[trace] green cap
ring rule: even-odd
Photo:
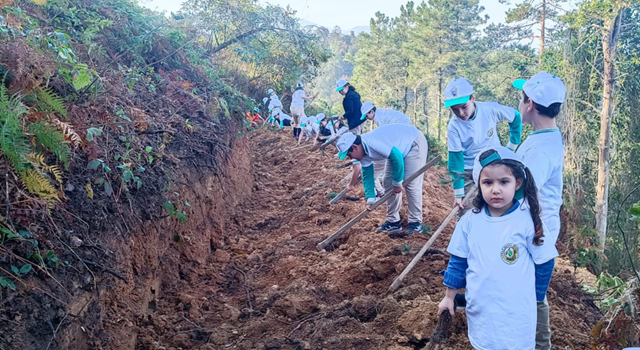
[[[445,101],[444,104],[445,108],[450,108],[450,107],[455,105],[467,103],[469,101],[470,97],[470,95],[468,96],[466,96],[453,99]]]
[[[517,89],[522,90],[524,85],[527,81],[528,80],[522,79],[518,79],[513,82],[512,86]]]

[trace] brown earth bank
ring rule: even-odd
[[[68,292],[50,295],[39,292],[55,290],[55,282],[48,278],[34,283],[34,289],[2,296],[0,349],[154,349],[419,349],[427,347],[437,322],[437,304],[444,293],[440,271],[446,268],[448,257],[444,252],[454,224],[450,224],[429,252],[406,278],[402,287],[394,293],[387,292],[390,285],[430,236],[422,234],[395,240],[374,231],[384,220],[384,208],[379,208],[336,241],[327,251],[318,252],[314,246],[364,209],[364,203],[344,201],[330,207],[328,193],[342,189],[338,183],[350,170],[337,168],[333,150],[324,155],[309,148],[296,149],[290,133],[259,130],[236,139],[224,169],[215,175],[184,166],[172,179],[180,185],[171,189],[178,200],[190,202],[186,224],[169,217],[140,221],[129,235],[106,231],[86,233],[76,251],[98,251],[105,265],[93,275],[86,269],[67,269],[55,276]],[[548,292],[554,347],[564,349],[590,349],[590,329],[601,316],[588,294],[582,293],[582,283],[591,282],[589,273],[577,272],[569,262],[558,263]],[[432,168],[426,173],[424,187],[424,222],[435,231],[452,207],[444,168]],[[458,312],[453,319],[451,336],[443,346],[447,349],[469,349],[464,313]],[[104,215],[105,228],[118,217]]]

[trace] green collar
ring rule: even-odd
[[[554,128],[552,129],[543,129],[532,132],[531,135],[546,133],[555,132],[560,130],[558,128]]]

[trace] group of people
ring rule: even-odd
[[[565,85],[559,77],[546,72],[540,72],[527,80],[518,79],[512,84],[521,94],[518,109],[491,102],[477,102],[472,84],[464,78],[455,78],[445,87],[444,104],[453,114],[448,124],[448,168],[452,182],[453,203],[464,212],[457,224],[447,249],[451,257],[444,275],[445,295],[439,305],[439,313],[449,312],[453,315],[456,308],[464,307],[467,315],[470,341],[475,349],[551,349],[548,305],[546,295],[558,252],[555,245],[560,229],[560,208],[562,201],[564,154],[564,142],[556,121],[566,95]],[[339,128],[332,127],[327,139],[337,138],[338,157],[341,161],[349,157],[354,162],[351,180],[347,186],[348,193],[362,180],[368,209],[379,199],[382,191],[395,193],[387,202],[386,220],[377,230],[393,237],[422,232],[422,205],[423,173],[407,184],[405,179],[426,165],[428,145],[425,135],[413,125],[411,119],[402,113],[388,108],[379,108],[370,102],[361,103],[360,96],[346,79],[336,81],[336,91],[343,95],[344,115],[328,121],[323,114],[313,117],[304,115],[304,101],[309,100],[299,83],[299,93],[291,107],[292,118],[282,113],[277,96],[269,102],[272,117],[291,125],[299,142],[302,137],[319,137],[326,126],[338,122]],[[403,188],[407,195],[408,209],[407,229],[403,230],[400,216]],[[509,138],[505,146],[501,145],[496,125],[501,121],[508,123]],[[476,186],[477,194],[468,209],[462,199]],[[521,145],[523,123],[532,125],[533,131]],[[370,119],[377,127],[363,134],[363,124]],[[378,179],[382,179],[382,186],[375,186]],[[464,288],[465,294],[457,293]]]

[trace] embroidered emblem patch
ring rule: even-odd
[[[506,264],[511,265],[515,263],[518,259],[519,258],[518,249],[516,245],[512,244],[506,244],[506,245],[502,247],[501,256],[502,259]]]
[[[487,134],[487,138],[491,138],[493,136],[494,132],[494,130],[492,129],[490,129]]]
[[[453,97],[457,97],[458,92],[458,88],[456,87],[454,87],[451,92],[451,93]]]

